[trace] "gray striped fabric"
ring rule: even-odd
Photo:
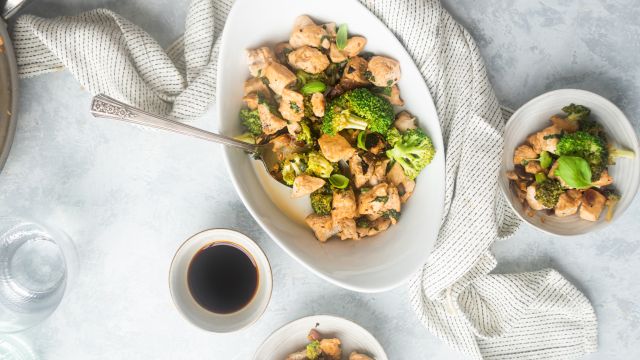
[[[489,249],[494,241],[507,238],[517,229],[519,222],[497,190],[497,176],[503,144],[504,117],[487,77],[482,59],[472,38],[441,6],[437,0],[360,0],[375,14],[387,24],[409,51],[422,73],[436,103],[444,136],[447,157],[446,174],[447,178],[445,213],[436,247],[428,262],[411,282],[411,302],[425,326],[443,341],[471,358],[504,359],[572,359],[597,349],[597,323],[591,304],[580,292],[555,271],[549,269],[531,273],[501,275],[489,273],[496,267],[496,261]],[[149,35],[123,18],[107,10],[96,10],[76,16],[51,19],[23,16],[16,23],[14,35],[21,76],[26,77],[66,68],[92,93],[104,93],[147,110],[187,120],[202,114],[215,98],[217,40],[232,4],[232,0],[195,0],[190,7],[185,36],[165,52]]]

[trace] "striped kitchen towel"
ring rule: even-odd
[[[456,23],[437,0],[360,0],[364,5],[385,22],[407,49],[420,69],[435,101],[446,145],[446,192],[445,211],[435,249],[428,262],[411,283],[411,301],[421,320],[428,329],[450,346],[474,359],[572,359],[597,350],[597,324],[594,312],[588,300],[556,271],[548,269],[530,273],[512,274],[492,274],[497,262],[489,250],[493,242],[510,236],[520,225],[498,190],[497,178],[503,144],[504,117],[487,76],[482,59],[472,38],[463,27]],[[120,16],[108,10],[95,10],[73,17],[46,19],[24,15],[15,22],[14,39],[21,76],[26,77],[66,68],[92,93],[104,93],[149,111],[165,114],[184,121],[201,115],[215,99],[216,57],[222,27],[233,0],[194,0],[189,10],[184,37],[166,52],[146,33]]]

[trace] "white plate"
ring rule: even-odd
[[[237,0],[230,13],[223,33],[219,61],[217,92],[217,111],[220,132],[227,135],[237,135],[243,131],[237,114],[242,107],[243,83],[249,76],[244,50],[288,40],[295,17],[308,14],[318,22],[348,23],[350,34],[361,34],[369,40],[365,50],[395,58],[400,62],[403,75],[399,83],[406,109],[418,116],[420,125],[431,137],[437,150],[434,160],[418,178],[415,192],[404,208],[399,224],[380,235],[360,241],[347,241],[333,240],[323,244],[317,241],[303,219],[312,212],[307,197],[295,200],[290,198],[290,190],[271,179],[259,163],[251,160],[247,155],[235,149],[225,148],[224,155],[232,181],[242,200],[255,219],[272,238],[289,254],[318,275],[338,285],[355,291],[372,292],[388,290],[404,282],[428,259],[438,233],[444,202],[444,148],[437,114],[432,99],[420,73],[403,47],[388,29],[362,5],[353,0],[302,1],[298,0]]]
[[[353,350],[371,357],[376,360],[388,360],[387,356],[378,341],[366,330],[360,326],[346,319],[327,315],[318,315],[303,318],[292,322],[277,330],[267,338],[263,344],[259,347],[254,356],[254,360],[264,360],[285,359],[287,355],[301,350],[308,344],[307,335],[310,329],[315,327],[325,338],[334,337],[341,339],[343,357],[349,355]]]
[[[505,131],[505,144],[499,180],[500,187],[514,210],[524,221],[541,230],[551,234],[566,236],[578,235],[602,229],[611,223],[606,221],[603,213],[598,222],[591,222],[582,219],[577,215],[561,218],[551,215],[546,215],[544,211],[537,212],[533,217],[528,216],[516,196],[509,188],[509,181],[506,176],[506,171],[513,169],[513,156],[515,148],[525,142],[529,135],[551,125],[549,118],[553,115],[562,113],[561,108],[571,103],[581,104],[591,109],[591,117],[603,126],[610,140],[614,142],[618,147],[634,150],[638,156],[634,159],[618,159],[616,165],[609,166],[609,171],[614,180],[613,184],[620,192],[622,196],[621,200],[616,207],[613,220],[618,219],[631,203],[638,190],[640,183],[640,149],[635,131],[622,111],[605,98],[588,91],[573,89],[562,89],[549,92],[532,99],[516,111],[507,123]]]

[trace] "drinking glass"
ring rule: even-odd
[[[75,248],[67,235],[60,230],[28,220],[14,217],[0,217],[0,332],[11,333],[21,331],[39,323],[53,313],[61,301],[68,288],[69,281],[75,270],[77,259]]]

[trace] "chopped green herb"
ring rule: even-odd
[[[298,104],[293,101],[290,101],[290,109],[291,109],[298,113],[301,112],[301,108],[298,105]]]
[[[373,201],[377,202],[381,202],[386,203],[388,201],[389,197],[387,196],[377,196]]]
[[[363,73],[364,77],[371,82],[373,82],[375,81],[375,77],[373,75],[371,71],[368,70]]]
[[[348,29],[346,24],[341,24],[343,25],[340,25],[337,31],[336,40],[336,45],[339,50],[343,50],[346,47],[348,34]]]
[[[269,85],[269,81],[266,77],[262,77],[260,78],[263,83],[264,84],[268,86]]]
[[[322,82],[318,80],[312,80],[308,82],[302,87],[301,91],[304,95],[308,95],[314,93],[321,93],[325,91],[326,89],[326,85]]]
[[[340,174],[334,174],[329,177],[329,180],[330,184],[336,188],[340,189],[344,189],[348,186],[349,182],[348,178]]]

